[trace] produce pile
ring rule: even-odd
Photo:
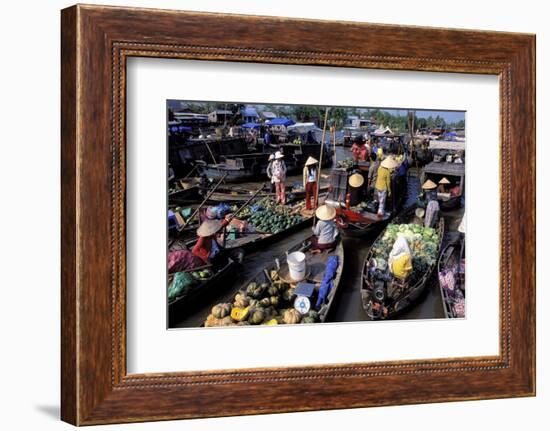
[[[267,197],[258,201],[254,206],[252,212],[244,215],[239,213],[239,218],[248,220],[249,224],[259,231],[274,234],[291,227],[303,221],[303,217],[299,213],[303,207],[303,203],[292,206],[288,205],[276,205],[272,198]]]
[[[253,282],[249,283],[245,290],[241,290],[236,294],[232,303],[221,303],[214,306],[205,321],[205,327],[224,326],[267,325],[309,323],[315,323],[319,321],[318,313],[314,310],[310,310],[307,314],[303,315],[292,306],[295,296],[293,286],[280,280],[276,270],[270,272],[271,283],[259,283]]]
[[[168,288],[168,297],[169,301],[173,300],[179,297],[186,295],[191,292],[191,290],[195,288],[198,282],[205,281],[211,278],[214,275],[210,269],[206,268],[206,269],[189,272],[179,272],[175,273]]]
[[[387,268],[389,255],[397,238],[398,234],[402,234],[407,240],[410,249],[413,255],[413,270],[409,278],[409,283],[413,284],[420,279],[429,268],[434,265],[437,259],[439,244],[439,236],[435,229],[415,224],[389,224],[386,229],[383,236],[373,244],[372,249],[373,257],[376,259],[377,267],[381,269]]]

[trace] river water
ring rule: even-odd
[[[361,238],[344,238],[344,269],[328,322],[339,322],[364,321],[369,320],[362,306],[360,294],[361,282],[361,274],[365,257],[376,236]],[[226,288],[215,298],[200,306],[191,313],[187,313],[174,327],[178,328],[197,327],[203,323],[209,313],[212,306],[221,302],[231,302],[236,292],[252,278],[265,266],[293,246],[311,235],[311,228],[307,227],[274,244],[269,245],[263,250],[254,251],[245,256],[242,268],[233,278],[227,281]],[[443,305],[436,276],[432,277],[422,298],[411,308],[399,316],[399,320],[412,319],[429,319],[444,318]],[[420,188],[417,169],[411,168],[409,172],[407,206],[414,203],[419,192]],[[446,224],[446,230],[456,231],[462,217],[464,208],[442,213]],[[336,154],[338,161],[350,156],[349,149],[341,147],[337,147]],[[287,182],[301,181],[300,177],[293,177]]]

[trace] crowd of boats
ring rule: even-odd
[[[168,317],[171,327],[199,304],[212,304],[211,314],[204,316],[204,326],[312,323],[329,321],[344,266],[345,248],[342,239],[346,237],[377,237],[367,254],[362,271],[361,302],[370,319],[394,319],[420,299],[429,282],[436,273],[447,318],[465,317],[464,271],[465,267],[464,222],[456,233],[446,230],[443,213],[464,206],[465,174],[465,141],[453,130],[419,130],[413,136],[393,133],[388,127],[368,125],[357,134],[349,130],[320,129],[314,124],[274,118],[264,127],[253,124],[216,128],[208,132],[172,121],[168,126],[170,164],[168,205],[169,255]],[[230,302],[217,303],[230,275],[236,274],[246,254],[253,250],[269,252],[268,245],[307,227],[315,227],[313,235],[289,248],[282,256],[276,256],[237,292]],[[419,179],[422,189],[413,205],[405,205],[412,168]],[[283,188],[279,188],[272,171],[274,162],[284,163]],[[335,146],[351,146],[350,158],[336,161]],[[322,236],[334,229],[334,241],[322,241]],[[387,186],[380,186],[380,176],[387,172]],[[294,182],[285,180],[296,172],[302,175]]]

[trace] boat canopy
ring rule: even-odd
[[[465,167],[464,163],[435,162],[432,162],[424,167],[424,174],[430,174],[450,176],[463,177],[465,174]]]
[[[429,147],[430,150],[440,150],[461,151],[465,151],[465,141],[454,140],[450,141],[442,140],[430,140]]]
[[[296,123],[292,125],[287,126],[287,131],[290,132],[294,132],[300,134],[305,134],[309,132],[310,131],[318,131],[322,130],[318,128],[313,122],[308,122],[310,123]]]
[[[292,119],[284,118],[274,118],[274,119],[267,120],[265,124],[271,126],[283,126],[287,127],[296,123]]]
[[[241,115],[244,117],[252,117],[259,118],[259,115],[255,109],[251,107],[246,107],[241,109]]]
[[[241,125],[242,128],[253,129],[259,129],[261,125],[257,123],[250,122]]]

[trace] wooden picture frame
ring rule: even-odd
[[[535,395],[535,35],[264,17],[79,5],[62,10],[61,42],[62,56],[62,155],[62,324],[61,328],[62,376],[61,416],[64,421],[78,425],[330,409],[525,396]],[[257,369],[128,375],[126,371],[125,274],[125,63],[132,56],[206,60],[340,66],[362,68],[490,74],[500,77],[501,218],[500,224],[500,354],[493,357],[471,357]]]

